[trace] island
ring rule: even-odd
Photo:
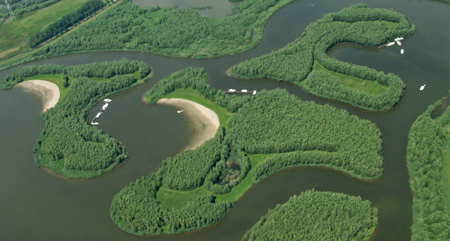
[[[444,101],[440,100],[428,107],[428,108],[423,114],[419,116],[413,124],[409,133],[407,149],[407,164],[409,175],[410,188],[413,193],[413,211],[412,240],[450,240],[450,131],[450,109],[446,108],[446,103],[445,110],[440,116],[433,116],[434,111],[444,108],[441,104]]]
[[[325,53],[333,46],[342,42],[350,42],[370,46],[378,46],[401,37],[412,34],[415,30],[406,17],[391,10],[369,8],[363,4],[358,4],[342,10],[340,12],[327,14],[321,19],[307,26],[301,37],[279,50],[238,64],[232,67],[229,74],[234,77],[247,79],[252,78],[271,78],[281,81],[292,82],[302,87],[308,92],[314,95],[339,100],[367,110],[385,110],[393,107],[401,98],[405,85],[399,77],[391,73],[386,74],[367,67],[347,63],[328,57]]]
[[[340,193],[326,192],[321,192],[312,190],[308,190],[299,195],[295,195],[289,199],[285,204],[278,205],[259,220],[245,235],[242,240],[244,241],[263,240],[368,240],[378,223],[377,219],[378,213],[377,208],[371,206],[371,201],[364,201],[359,197],[352,196]]]
[[[181,98],[196,102],[214,111],[219,119],[220,127],[213,138],[204,142],[200,147],[180,153],[163,161],[159,168],[121,190],[114,198],[111,205],[111,218],[124,231],[137,235],[155,235],[180,233],[208,226],[222,219],[233,206],[234,201],[239,198],[253,185],[281,169],[303,166],[316,166],[336,169],[361,180],[372,180],[380,177],[382,172],[381,133],[373,123],[348,114],[345,110],[340,110],[330,106],[303,101],[281,89],[261,91],[255,95],[229,95],[221,90],[216,90],[207,83],[208,75],[204,69],[191,67],[163,79],[153,86],[143,97],[150,103],[156,103],[162,99]]]
[[[32,65],[19,68],[6,76],[0,84],[1,88],[8,89],[17,84],[26,83],[30,80],[46,80],[57,85],[61,94],[58,102],[54,107],[47,110],[40,115],[45,122],[45,127],[38,139],[33,149],[34,157],[37,166],[49,168],[54,172],[68,178],[93,178],[111,170],[127,157],[123,145],[96,127],[87,120],[88,111],[99,101],[116,92],[130,88],[147,80],[151,73],[150,68],[142,62],[123,59],[119,61],[104,62],[71,66],[66,66],[50,64],[44,65]]]

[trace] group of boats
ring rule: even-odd
[[[229,89],[225,92],[234,93],[249,93],[251,92],[246,89],[243,89],[240,91],[235,90],[237,89]],[[256,95],[257,91],[255,89],[252,94],[252,95]]]
[[[91,122],[90,124],[93,125],[99,125],[99,123],[94,121],[97,119],[102,115],[104,110],[106,110],[106,109],[109,105],[109,103],[113,100],[109,99],[105,99],[102,101],[106,103],[101,107],[101,111],[97,113],[97,114]]]
[[[399,38],[395,38],[393,42],[390,42],[384,46],[389,47],[395,45],[397,42],[398,46],[402,46],[401,40],[405,39],[402,37],[397,37]],[[401,49],[400,52],[402,54],[404,54],[405,50],[404,52],[404,49]]]

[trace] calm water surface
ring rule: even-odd
[[[447,94],[450,87],[450,31],[450,5],[441,2],[396,0],[366,1],[370,7],[391,8],[406,15],[416,26],[416,33],[403,41],[404,55],[399,55],[400,47],[379,49],[344,43],[333,47],[329,52],[330,56],[344,61],[367,66],[386,72],[392,72],[400,76],[407,85],[404,97],[393,109],[381,112],[372,112],[359,109],[346,104],[309,95],[296,85],[269,80],[236,80],[225,75],[226,70],[237,63],[278,49],[300,36],[306,25],[329,13],[360,2],[351,0],[340,1],[304,0],[288,5],[273,16],[266,27],[262,42],[257,48],[242,54],[209,60],[175,59],[147,54],[114,52],[72,55],[38,61],[30,64],[55,63],[69,65],[125,58],[146,61],[154,70],[153,78],[142,86],[112,95],[113,103],[99,120],[99,127],[125,144],[130,157],[110,173],[91,180],[68,180],[60,178],[36,167],[32,154],[32,148],[45,123],[39,116],[42,105],[37,97],[16,89],[0,92],[0,232],[0,240],[239,240],[267,210],[287,201],[289,197],[309,189],[333,191],[359,196],[372,202],[379,210],[379,226],[371,240],[411,240],[410,227],[412,223],[412,195],[409,188],[405,157],[408,131],[413,122],[428,106]],[[243,88],[260,90],[265,89],[284,88],[301,99],[334,106],[374,122],[383,134],[384,173],[380,179],[372,183],[362,182],[338,172],[323,168],[297,168],[281,171],[248,190],[224,219],[210,227],[201,230],[179,235],[151,237],[137,237],[123,232],[114,224],[109,215],[109,209],[113,196],[129,183],[151,172],[166,158],[175,155],[188,143],[190,134],[187,120],[181,115],[177,115],[174,107],[144,104],[141,100],[143,94],[162,78],[189,66],[205,67],[210,76],[210,82],[216,89]],[[100,103],[92,109],[89,118],[93,117],[99,108]],[[422,93],[419,88],[424,82],[428,86]],[[0,72],[1,79],[12,70]]]

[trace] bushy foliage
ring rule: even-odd
[[[218,179],[219,179],[225,175],[229,174],[230,169],[227,164],[230,157],[222,157],[221,161],[218,162],[211,170],[206,178],[204,183],[206,188],[215,194],[219,195],[228,193],[247,176],[248,173],[251,168],[250,160],[246,156],[244,152],[235,153],[237,160],[240,170],[238,176],[225,183],[217,183]],[[222,148],[226,153],[229,148],[227,145],[223,145]]]
[[[207,83],[208,76],[206,72],[203,68],[194,68],[190,67],[163,79],[153,86],[150,90],[145,93],[145,97],[149,100],[149,103],[155,103],[164,96],[174,91],[179,88],[192,88],[199,91],[203,96],[232,112],[236,112],[241,106],[249,101],[251,97],[247,95],[245,96],[228,95],[222,90],[217,91]]]
[[[215,203],[215,196],[209,195],[200,197],[187,203],[183,208],[179,209],[175,208],[169,209],[157,202],[156,198],[156,194],[163,183],[178,190],[187,190],[201,185],[212,166],[221,156],[216,154],[220,147],[220,143],[223,139],[224,131],[222,128],[213,139],[207,142],[197,149],[179,154],[173,158],[169,158],[163,162],[160,168],[148,176],[140,179],[135,183],[130,184],[116,195],[111,206],[111,217],[122,229],[128,232],[139,235],[149,234],[154,235],[178,233],[201,228],[212,224],[222,219],[232,206],[232,202],[225,202]]]
[[[315,59],[327,69],[335,72],[377,82],[388,87],[387,91],[380,95],[374,95],[356,92],[338,84],[330,75],[318,74],[313,76],[305,84],[313,84],[312,93],[329,98],[335,98],[366,109],[375,110],[389,109],[398,102],[402,95],[405,85],[398,76],[391,74],[386,74],[367,67],[350,64],[330,58],[326,55],[327,50],[336,44],[342,42],[351,42],[368,46],[377,46],[396,37],[409,35],[414,32],[414,28],[404,16],[391,10],[379,9],[371,9],[364,5],[356,5],[335,13],[327,14],[321,19],[311,24],[306,28],[301,37],[278,51],[240,63],[231,68],[231,76],[243,78],[274,78],[278,80],[292,82],[300,85],[312,73]]]
[[[99,8],[103,7],[104,4],[102,0],[89,0],[84,3],[78,10],[71,12],[63,16],[58,20],[48,26],[44,29],[35,33],[29,37],[28,42],[29,46],[33,48],[43,42],[65,31],[70,27],[89,16],[99,9]]]
[[[253,183],[255,184],[261,181],[269,176],[274,173],[278,171],[292,167],[305,166],[315,166],[313,165],[322,166],[328,166],[336,169],[340,169],[346,171],[342,167],[344,163],[342,159],[338,155],[336,152],[317,151],[300,151],[298,152],[283,153],[268,158],[262,163],[257,166],[253,171]]]
[[[202,146],[195,150],[189,150],[181,153],[172,158],[169,158],[164,161],[161,167],[161,171],[164,175],[163,183],[173,189],[182,191],[191,190],[202,185],[206,176],[210,171],[214,164],[220,160],[220,147],[224,137],[225,131],[222,127],[218,131],[215,138],[206,142]]]
[[[16,16],[29,12],[35,11],[46,7],[61,1],[62,0],[29,0],[24,3],[20,0],[9,0],[8,2],[15,16]],[[0,18],[7,18],[9,17],[9,13],[7,9],[8,8],[0,8]]]
[[[318,105],[312,102],[305,102],[283,90],[262,91],[252,98],[251,102],[245,105],[228,120],[227,141],[234,147],[250,154],[258,154],[281,153],[296,151],[307,151],[314,150],[335,153],[332,164],[358,176],[373,178],[381,174],[382,167],[381,144],[381,134],[377,127],[370,121],[360,119],[356,116],[349,115],[345,110],[340,110],[327,105]]]
[[[88,124],[87,115],[90,108],[99,100],[115,92],[131,87],[137,80],[132,76],[123,74],[131,74],[143,68],[143,62],[124,60],[119,61],[96,63],[77,66],[45,65],[34,65],[22,67],[11,73],[2,81],[2,87],[9,88],[25,78],[39,74],[63,74],[65,79],[67,74],[72,76],[70,88],[65,97],[54,107],[48,110],[41,115],[46,124],[35,145],[33,151],[36,165],[47,167],[58,173],[70,178],[91,178],[102,174],[112,169],[126,158],[125,148],[119,143],[99,129]],[[108,81],[93,81],[88,77],[103,77],[103,68],[111,68],[113,73]]]
[[[106,13],[69,34],[50,46],[42,48],[33,54],[34,59],[77,52],[111,50],[125,50],[147,52],[169,56],[183,57],[208,58],[221,56],[245,51],[257,45],[261,38],[264,26],[273,13],[294,0],[246,0],[241,4],[236,6],[235,11],[240,13],[221,19],[203,17],[196,12],[194,8],[188,9],[180,9],[168,8],[162,9],[156,8],[148,9],[129,3],[132,1],[125,1],[118,6],[111,9]]]
[[[370,201],[364,201],[359,197],[351,196],[340,193],[311,191],[309,190],[291,198],[284,204],[278,205],[259,220],[245,235],[242,240],[339,240],[366,240],[371,234],[371,228],[378,225],[377,219],[378,211],[375,207],[372,207]]]
[[[442,171],[443,167],[442,159],[443,159],[442,153],[446,139],[444,132],[443,127],[448,125],[450,118],[450,112],[449,108],[438,120],[433,120],[430,116],[432,112],[440,103],[440,101],[429,107],[425,113],[419,116],[412,126],[408,137],[407,156],[407,165],[410,178],[410,186],[413,193],[413,213],[412,240],[416,241],[423,240],[450,240],[450,212],[444,190]]]
[[[30,65],[21,67],[7,75],[0,83],[0,87],[3,89],[10,89],[16,84],[21,82],[28,77],[40,74],[44,75],[57,74],[62,74],[69,75],[73,78],[82,77],[101,77],[110,78],[114,76],[132,73],[139,71],[139,77],[150,75],[150,69],[144,62],[136,61],[132,61],[125,59],[118,61],[113,61],[71,66],[66,66],[53,64],[35,65]]]

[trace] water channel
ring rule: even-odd
[[[32,151],[34,144],[45,124],[39,116],[42,105],[37,97],[24,92],[17,88],[0,92],[0,232],[1,240],[216,240],[239,240],[267,210],[287,201],[290,196],[312,188],[355,195],[371,201],[379,210],[379,226],[370,240],[410,240],[412,219],[412,194],[409,188],[408,177],[405,158],[408,132],[415,119],[431,104],[448,94],[450,87],[450,13],[450,4],[434,1],[400,0],[376,0],[364,1],[371,7],[391,8],[407,16],[416,26],[416,33],[404,40],[405,55],[399,55],[400,47],[379,49],[344,43],[336,45],[329,52],[329,56],[345,61],[397,74],[405,81],[407,88],[401,102],[391,110],[380,112],[365,111],[340,102],[311,96],[295,85],[268,79],[258,80],[237,80],[226,76],[226,70],[237,63],[278,49],[300,36],[305,27],[323,15],[362,2],[358,0],[329,1],[323,0],[300,0],[283,8],[271,18],[265,30],[262,42],[255,49],[241,54],[214,59],[202,60],[170,58],[141,53],[109,52],[71,55],[38,61],[30,64],[55,63],[69,65],[124,58],[144,61],[155,70],[153,78],[143,85],[111,96],[114,101],[101,118],[99,127],[126,145],[129,157],[112,172],[91,180],[66,180],[35,166]],[[210,75],[210,82],[216,89],[241,88],[260,90],[265,89],[284,88],[301,99],[334,106],[374,122],[383,134],[384,173],[379,180],[372,182],[363,182],[336,171],[323,168],[294,168],[277,173],[248,190],[223,220],[205,229],[178,235],[139,237],[125,233],[114,224],[109,215],[109,209],[113,196],[129,183],[151,172],[167,157],[176,155],[189,141],[190,133],[189,124],[183,115],[176,114],[175,108],[167,106],[148,105],[141,101],[142,95],[162,78],[189,66],[204,67]],[[100,103],[91,110],[90,119],[99,108]],[[424,82],[428,86],[422,93],[419,88]],[[0,80],[11,71],[0,72]]]

